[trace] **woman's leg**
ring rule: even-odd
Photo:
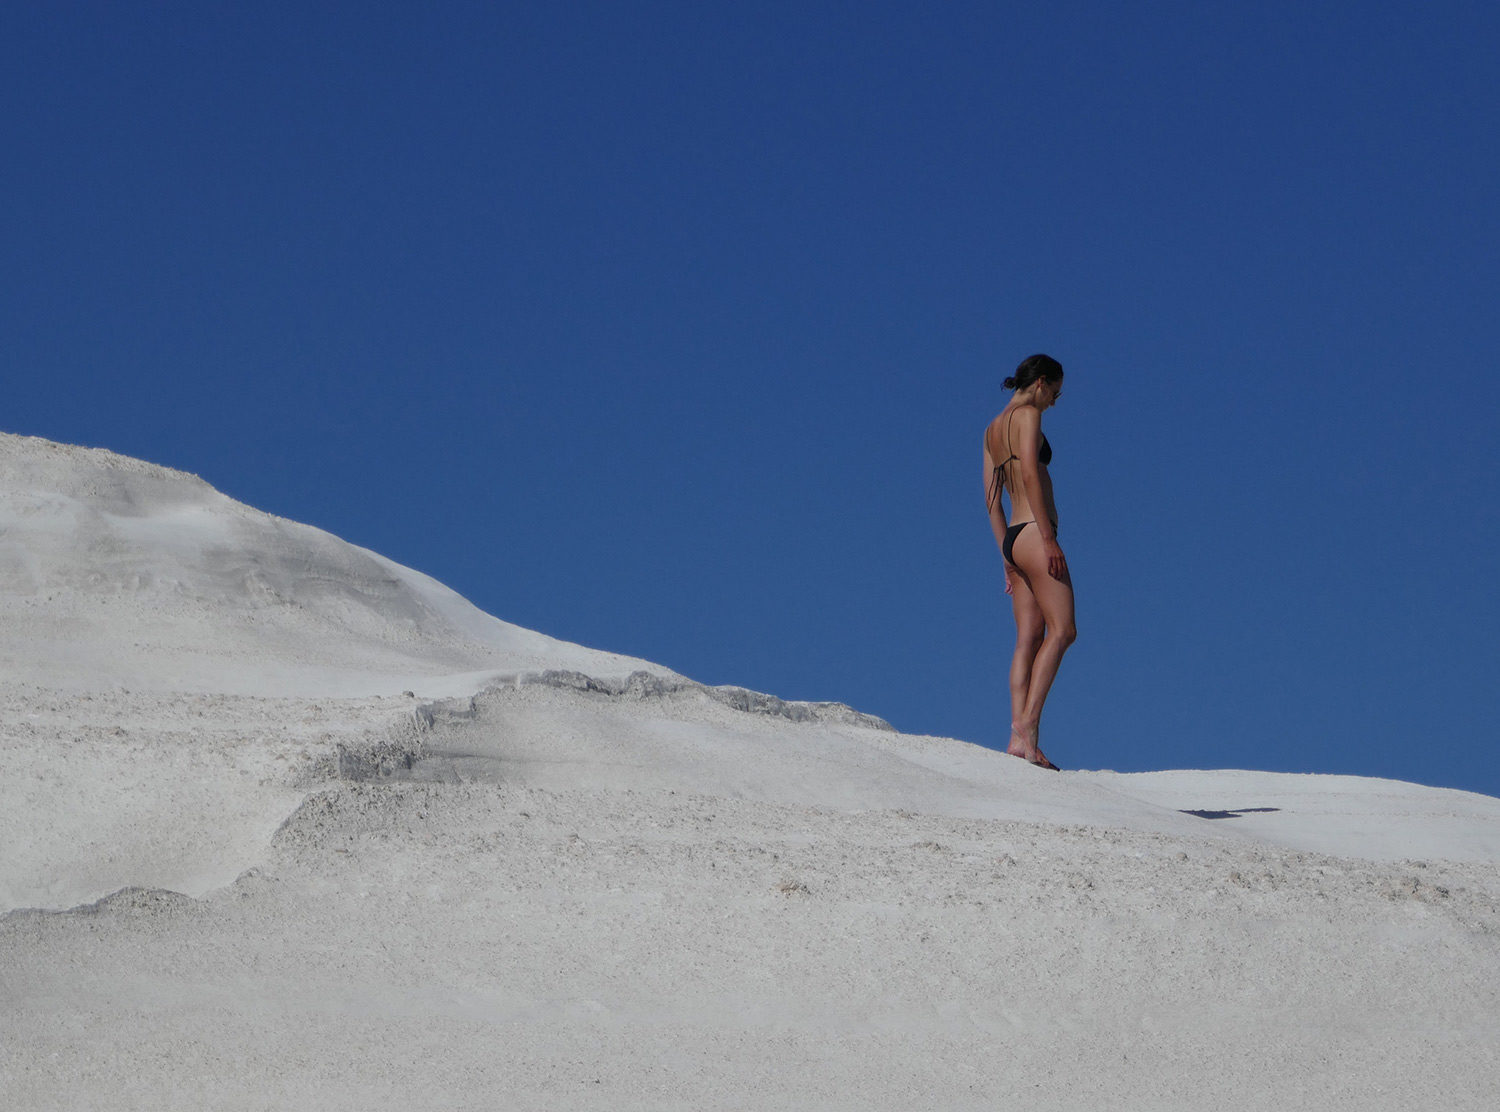
[[[1073,590],[1071,580],[1059,581],[1048,575],[1046,554],[1034,526],[1022,532],[1013,545],[1013,555],[1020,573],[1016,578],[1023,579],[1042,616],[1046,633],[1032,660],[1023,704],[1015,720],[1015,726],[1025,746],[1034,750],[1039,757],[1039,724],[1044,704],[1066,650],[1076,639]]]
[[[1017,724],[1024,714],[1030,687],[1034,660],[1044,640],[1044,621],[1042,612],[1023,576],[1014,567],[1006,567],[1017,630],[1017,638],[1009,675],[1011,710],[1011,729],[1007,752],[1032,760],[1037,750],[1017,731]]]

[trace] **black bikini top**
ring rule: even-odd
[[[1041,445],[1038,452],[1038,462],[1044,465],[1049,465],[1052,460],[1052,450],[1045,434],[1042,434]],[[1017,460],[1020,458],[1013,453],[1005,462],[997,466],[1002,468],[1012,460]]]

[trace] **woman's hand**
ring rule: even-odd
[[[1062,583],[1070,584],[1070,577],[1065,556],[1055,538],[1048,538],[1043,541],[1044,550],[1047,557],[1047,567],[1049,576]]]

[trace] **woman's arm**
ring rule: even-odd
[[[986,439],[982,451],[983,473],[982,479],[984,485],[986,505],[993,531],[998,545],[1002,544],[1005,530],[1005,519],[1001,502],[1002,491],[995,491],[994,466],[993,459]]]
[[[987,428],[982,447],[983,479],[988,514],[997,546],[1003,554],[1003,546],[1006,524],[1002,504],[1003,486],[999,489],[995,489],[997,485],[994,475],[993,457],[989,449]],[[1005,577],[1005,592],[1010,595],[1013,589],[1010,579],[1010,570],[1008,562],[1002,559]]]

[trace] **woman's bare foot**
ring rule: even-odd
[[[1040,767],[1052,770],[1059,770],[1043,753],[1038,746],[1039,724],[1028,725],[1012,722],[1010,738],[1007,749],[1008,754],[1025,760]]]

